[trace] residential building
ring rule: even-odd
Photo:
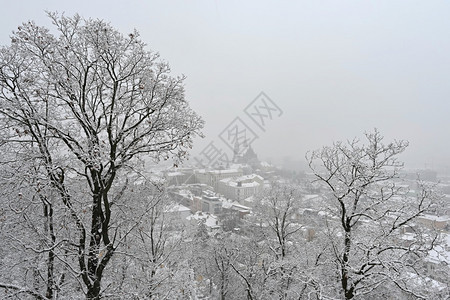
[[[205,191],[202,196],[201,200],[202,202],[202,206],[201,208],[202,212],[205,212],[210,214],[219,215],[222,213],[222,202],[220,198],[213,193],[209,191]]]
[[[240,169],[234,169],[214,170],[210,170],[200,169],[202,170],[197,170],[195,173],[197,179],[199,183],[205,184],[211,186],[216,191],[218,191],[218,187],[219,181],[225,178],[238,177],[243,175],[243,171]]]
[[[219,181],[218,190],[219,193],[222,194],[229,199],[241,202],[245,199],[255,195],[260,192],[263,188],[264,180],[260,175],[252,174],[248,175],[236,177],[226,178]]]

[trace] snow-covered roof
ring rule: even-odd
[[[222,170],[210,170],[209,172],[213,174],[225,174],[240,173],[241,171],[237,169],[226,169]]]
[[[243,164],[239,164],[233,163],[235,164],[231,164],[229,167],[229,169],[234,169],[239,170],[247,166],[248,165]]]
[[[194,195],[191,191],[187,190],[181,190],[173,192],[175,195],[183,196],[181,197],[186,198],[192,200],[194,196]]]
[[[428,214],[426,214],[421,216],[418,218],[430,220],[438,222],[446,222],[450,221],[450,217],[445,215],[443,216],[439,216]]]
[[[200,221],[204,222],[205,225],[210,228],[219,228],[221,225],[219,221],[217,216],[211,214],[199,212],[194,213],[196,214],[191,215],[186,218],[188,220],[193,220]]]
[[[446,233],[443,233],[440,240],[439,244],[435,246],[432,250],[428,252],[428,257],[427,255],[426,260],[434,263],[439,263],[444,262],[448,264],[450,267],[450,234]]]
[[[247,183],[243,182],[245,183],[241,183],[241,186],[244,187],[256,187],[261,185],[261,184],[257,182],[253,182]],[[234,186],[238,186],[238,183],[232,183],[234,182],[230,183],[230,185]]]
[[[252,209],[251,208],[243,205],[236,201],[232,202],[232,207],[236,207],[235,208],[248,211]]]
[[[415,241],[416,239],[416,235],[412,233],[407,232],[403,234],[402,233],[401,239],[409,241]]]
[[[222,200],[222,208],[230,209],[232,206],[232,202],[228,200],[224,200],[223,202]]]
[[[239,183],[241,187],[255,187],[261,185],[261,183],[257,180],[261,181],[261,182],[265,180],[260,175],[254,174],[249,174],[251,175],[246,175],[238,177],[232,178],[225,178],[219,181],[227,185],[236,187]]]
[[[167,212],[188,212],[192,211],[187,207],[180,204],[176,204],[172,206],[168,209],[167,208]]]
[[[272,167],[272,165],[270,163],[263,161],[259,163],[261,164],[260,165],[264,167]]]
[[[178,194],[183,195],[189,196],[194,194],[189,190],[185,189],[182,189],[178,191]]]
[[[184,173],[177,171],[173,172],[170,172],[166,174],[168,177],[180,176],[185,175]]]
[[[236,201],[230,202],[232,201],[227,200],[223,200],[225,201],[222,201],[222,208],[236,210],[242,212],[250,212],[251,210],[251,208],[243,205]]]
[[[445,250],[445,248],[440,245],[436,245],[434,249],[429,251],[428,255],[425,259],[430,262],[432,262],[438,264],[444,262],[448,265],[450,265],[450,252]]]
[[[411,280],[421,286],[423,286],[425,281],[425,285],[434,289],[435,290],[441,291],[445,289],[446,287],[446,285],[440,282],[428,277],[422,278],[420,277],[416,274],[409,272],[408,273],[409,277],[410,275],[410,280]]]
[[[254,195],[253,195],[249,197],[244,199],[244,201],[249,202],[254,202],[255,200],[255,199]]]

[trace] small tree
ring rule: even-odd
[[[114,219],[120,218],[120,210],[115,211],[114,201],[123,196],[119,182],[124,184],[127,173],[139,171],[139,158],[144,156],[155,161],[172,157],[176,165],[185,158],[194,138],[204,123],[190,108],[184,97],[183,77],[172,77],[167,63],[160,60],[158,54],[147,51],[137,32],[124,36],[102,20],[84,20],[78,16],[70,18],[49,14],[53,22],[55,34],[31,22],[25,23],[12,36],[11,45],[0,49],[0,121],[7,137],[3,142],[16,145],[26,144],[38,154],[42,167],[39,171],[57,192],[60,201],[70,216],[77,236],[70,244],[76,248],[77,271],[82,281],[87,299],[99,299],[101,292],[101,284],[104,272],[118,245],[116,241],[117,227],[111,232]],[[27,151],[25,147],[16,146],[17,151]],[[76,189],[73,182],[78,182]]]
[[[413,195],[402,181],[399,172],[404,165],[397,160],[398,155],[402,153],[409,144],[404,141],[396,141],[387,144],[383,143],[383,136],[377,130],[366,134],[367,144],[361,144],[357,139],[346,143],[338,142],[333,145],[314,152],[307,158],[311,169],[319,182],[323,183],[328,196],[328,211],[332,217],[327,220],[325,231],[328,238],[329,254],[320,257],[324,278],[334,281],[337,277],[339,284],[327,290],[331,294],[339,292],[346,300],[359,296],[374,296],[382,289],[391,286],[403,292],[420,297],[424,296],[421,291],[410,284],[412,274],[421,275],[417,265],[434,243],[435,237],[429,234],[423,234],[422,229],[413,225],[415,220],[429,209],[437,198],[433,189],[424,184],[419,184],[417,192]],[[414,231],[410,240],[405,242],[402,235],[409,225]]]
[[[290,184],[284,184],[273,182],[271,187],[264,190],[258,198],[255,207],[255,214],[260,223],[268,226],[268,232],[262,231],[265,235],[265,239],[269,241],[269,247],[272,251],[276,259],[284,259],[288,254],[289,245],[298,239],[296,236],[303,227],[297,218],[299,212],[301,197],[298,189]]]
[[[188,245],[183,221],[170,209],[174,207],[162,186],[155,186],[149,182],[133,186],[133,191],[128,191],[128,200],[120,204],[126,216],[119,226],[128,229],[122,231],[117,239],[121,245],[113,259],[114,269],[108,272],[108,282],[104,283],[110,287],[103,294],[123,298],[170,299],[193,294],[193,271],[188,266],[188,257],[187,253]],[[135,210],[133,206],[141,207],[139,211]],[[142,197],[147,200],[143,204]]]
[[[288,299],[291,295],[291,288],[295,285],[294,280],[294,273],[298,272],[297,267],[300,262],[298,255],[299,245],[303,243],[301,236],[303,225],[299,223],[298,215],[301,204],[301,199],[299,189],[292,184],[276,182],[272,182],[270,188],[266,188],[257,198],[254,209],[254,221],[259,224],[263,243],[268,255],[265,263],[270,266],[268,281],[273,298],[277,294],[280,299]]]
[[[53,205],[53,198],[48,188],[39,185],[39,179],[35,171],[38,167],[32,159],[21,156],[19,161],[16,156],[5,153],[1,160],[10,162],[2,165],[2,171],[0,177],[0,206],[1,216],[0,239],[2,240],[1,261],[2,270],[9,270],[0,274],[0,287],[13,291],[22,296],[28,294],[39,298],[39,293],[33,290],[32,286],[46,286],[44,295],[48,298],[53,298],[53,290],[56,285],[55,278],[55,237],[60,228],[55,228],[57,223],[61,224],[62,220],[53,218],[54,211],[59,209]],[[31,284],[29,289],[10,284],[17,277],[24,273],[23,278]],[[16,173],[29,175],[17,179]],[[49,250],[41,252],[41,248]]]

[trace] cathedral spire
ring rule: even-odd
[[[233,162],[235,162],[236,164],[240,150],[239,147],[238,130],[237,126],[235,129],[236,130],[235,135],[235,141],[233,157]]]

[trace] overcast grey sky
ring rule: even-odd
[[[49,25],[45,10],[65,12],[68,16],[78,12],[81,16],[105,19],[122,32],[127,33],[136,28],[150,48],[157,51],[170,63],[175,74],[185,74],[188,78],[186,82],[187,97],[193,108],[203,116],[206,122],[205,139],[198,141],[195,150],[199,151],[211,141],[226,149],[217,136],[238,115],[260,136],[252,145],[261,158],[290,157],[303,159],[305,152],[339,140],[355,137],[376,127],[389,139],[408,139],[411,145],[403,157],[410,167],[429,167],[450,169],[450,1],[232,1],[228,0],[180,1],[5,1],[1,0],[2,12],[0,20],[0,45],[8,44],[10,33],[23,21],[34,20],[39,24]],[[262,90],[283,110],[283,115],[268,123],[264,133],[242,111]]]

